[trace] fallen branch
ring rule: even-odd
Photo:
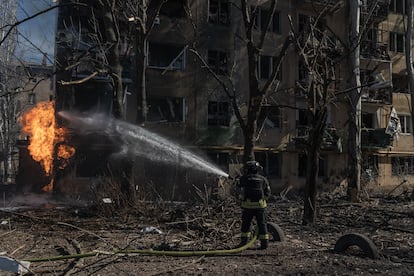
[[[189,220],[184,221],[170,222],[165,223],[166,225],[170,225],[183,224],[188,224],[189,222],[193,222],[201,219],[203,218],[200,217],[196,218]]]
[[[105,239],[98,235],[90,231],[79,227],[74,225],[63,222],[57,222],[57,224],[66,226],[71,227],[86,233],[95,237],[101,240],[107,244],[109,244]]]
[[[7,235],[12,233],[16,231],[16,229],[14,229],[10,231],[2,234],[1,233],[0,238]]]

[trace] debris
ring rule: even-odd
[[[110,198],[103,198],[102,201],[107,204],[109,204],[113,203],[112,199]]]
[[[142,233],[153,233],[162,234],[162,231],[152,226],[148,226],[150,227],[146,227],[141,230]]]
[[[26,261],[18,261],[14,259],[8,257],[2,256],[0,256],[0,270],[5,271],[16,273],[20,275],[22,275],[28,273],[29,271],[30,262]]]

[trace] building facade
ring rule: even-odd
[[[148,110],[144,127],[160,134],[208,159],[233,176],[240,175],[243,146],[243,136],[228,96],[212,72],[225,82],[230,82],[236,93],[242,116],[246,114],[248,94],[248,65],[246,45],[243,36],[243,23],[238,1],[216,0],[203,1],[169,0],[160,10],[145,46],[148,59],[146,63],[146,98]],[[404,39],[405,6],[399,1],[368,1],[361,2],[361,59],[362,140],[363,162],[362,182],[372,187],[395,186],[414,175],[414,152],[411,119],[411,99],[408,89],[405,66]],[[305,184],[306,164],[304,143],[309,132],[309,125],[306,116],[306,98],[296,87],[308,77],[296,49],[293,45],[285,57],[276,81],[263,105],[256,135],[255,157],[262,165],[274,189],[301,188]],[[271,76],[274,59],[278,54],[284,41],[292,30],[289,15],[295,32],[302,34],[310,31],[310,26],[319,26],[333,34],[346,46],[348,37],[348,15],[345,1],[277,1],[277,10],[270,25],[258,63],[257,73],[262,83]],[[348,61],[344,59],[337,64],[335,90],[340,96],[330,104],[319,164],[319,178],[324,187],[334,188],[345,184],[348,172],[349,106],[346,94],[350,77]],[[111,112],[111,83],[107,76],[98,74],[79,85],[63,86],[61,81],[85,80],[95,70],[86,62],[69,70],[58,72],[55,98],[58,110],[90,110],[98,108]],[[85,51],[91,40],[92,26],[87,21],[89,12],[65,8],[59,11],[57,39],[57,61],[67,60]],[[135,124],[139,111],[140,91],[134,76],[134,53],[123,55],[132,43],[126,35],[121,35],[121,56],[123,68],[123,102],[126,120]],[[135,161],[133,171],[138,173],[140,179],[151,179],[152,183],[164,182],[164,189],[171,195],[170,182],[188,178],[188,171],[176,168],[162,176],[153,177],[159,167]],[[61,182],[87,182],[96,172],[80,168],[91,167],[101,154],[89,152],[62,178]],[[251,1],[252,11],[257,8],[253,35],[258,36],[266,21],[271,1]],[[402,127],[398,136],[386,132],[393,109],[397,114]],[[84,31],[75,28],[83,21]],[[123,29],[128,30],[127,22]]]

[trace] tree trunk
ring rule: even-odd
[[[413,4],[413,0],[406,0],[407,22],[407,30],[405,34],[405,52],[407,72],[409,93],[411,96],[411,116],[412,130],[414,130],[414,119],[413,121],[414,115],[414,80],[412,58],[412,35],[413,27],[412,29],[414,12]]]
[[[361,175],[361,105],[360,70],[360,48],[358,40],[359,36],[360,16],[359,0],[349,0],[349,6],[349,27],[350,25],[349,34],[349,45],[350,49],[349,53],[350,69],[350,73],[351,79],[350,84],[352,89],[350,97],[350,116],[348,144],[349,157],[348,161],[349,165],[348,186],[348,191],[347,191],[349,199],[353,202],[358,201],[360,193],[361,187],[360,179]]]
[[[263,93],[259,89],[258,75],[257,71],[258,55],[258,51],[254,45],[253,38],[247,42],[248,59],[249,81],[249,102],[248,107],[247,122],[244,131],[244,138],[245,140],[243,160],[244,163],[250,160],[255,160],[254,153],[255,138],[257,127],[257,119],[259,115],[262,102],[263,98]]]
[[[317,214],[316,196],[317,192],[317,185],[319,168],[320,150],[323,136],[326,125],[327,115],[327,108],[323,106],[322,110],[316,112],[312,119],[312,127],[308,139],[307,155],[306,180],[304,199],[304,211],[302,221],[302,225],[314,224],[316,220]]]
[[[137,35],[136,42],[136,56],[135,60],[136,66],[136,75],[137,99],[137,123],[142,125],[146,123],[148,110],[147,103],[146,79],[147,59],[147,40],[144,35]]]
[[[123,98],[122,77],[122,67],[120,62],[119,49],[119,32],[117,22],[114,21],[113,12],[110,6],[102,3],[100,8],[102,9],[102,14],[105,31],[106,42],[108,43],[109,47],[107,55],[108,63],[110,69],[110,73],[113,83],[113,115],[117,118],[124,118]]]

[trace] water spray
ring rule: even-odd
[[[139,156],[154,161],[169,164],[179,164],[180,166],[206,172],[227,178],[230,176],[215,165],[177,144],[155,133],[136,125],[131,124],[124,121],[114,119],[103,114],[78,114],[67,111],[60,111],[58,114],[69,122],[71,126],[82,134],[90,134],[95,133],[104,134],[115,139],[117,143],[121,145],[121,150],[117,154],[123,156]]]

